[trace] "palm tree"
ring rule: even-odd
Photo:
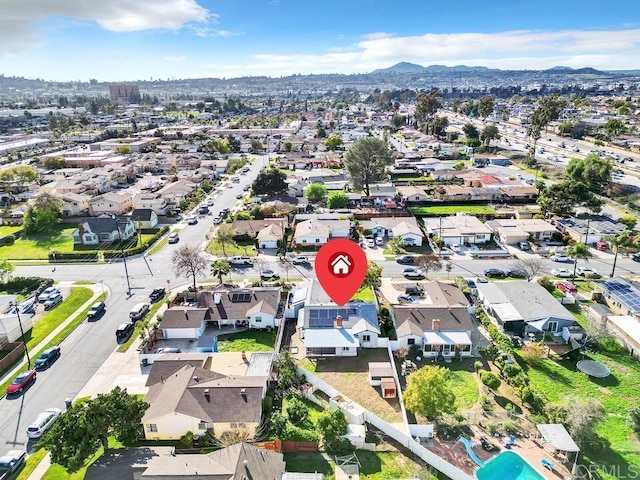
[[[211,264],[211,274],[219,279],[219,283],[222,285],[223,281],[222,277],[229,274],[231,270],[230,264],[225,260],[220,259],[215,261]]]
[[[616,236],[608,238],[607,239],[614,248],[615,254],[611,273],[610,278],[614,277],[617,260],[619,249],[621,248],[638,247],[640,244],[640,239],[637,233],[631,230],[628,230],[623,232]]]
[[[587,260],[594,256],[589,250],[586,244],[581,242],[577,242],[570,247],[567,251],[568,256],[574,259],[574,268],[572,277],[572,281],[575,281],[576,274],[577,264],[578,259]]]

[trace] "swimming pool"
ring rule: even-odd
[[[537,471],[519,455],[512,451],[503,451],[475,473],[478,480],[546,480]]]

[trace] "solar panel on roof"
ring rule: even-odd
[[[251,294],[249,293],[244,292],[242,293],[233,293],[231,297],[231,301],[235,303],[250,302],[251,298]]]

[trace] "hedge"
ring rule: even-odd
[[[495,390],[499,388],[501,383],[500,379],[493,373],[488,371],[482,370],[480,373],[480,378],[483,384],[490,388],[490,389]]]
[[[109,251],[87,250],[89,251],[67,252],[55,252],[55,260],[80,260],[97,261],[100,253],[102,253],[105,259],[116,258],[120,258],[123,252],[115,250]],[[148,241],[138,246],[124,250],[124,256],[133,256],[144,252],[157,241],[169,230],[169,226],[163,226],[160,230],[156,231],[155,235]],[[49,259],[53,260],[53,252],[49,252]]]
[[[38,293],[48,287],[53,285],[54,280],[50,278],[34,277],[11,277],[6,283],[0,283],[0,291],[6,291],[9,293],[28,293],[34,290]]]

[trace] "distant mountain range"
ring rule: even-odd
[[[459,65],[450,67],[442,65],[432,65],[425,67],[417,64],[406,62],[401,62],[387,68],[374,70],[370,74],[382,74],[395,73],[399,74],[414,73],[442,73],[465,72],[487,72],[494,71],[494,72],[505,71],[500,69],[493,69],[483,66],[473,66]],[[565,66],[556,66],[542,71],[553,74],[576,75],[583,75],[587,74],[594,75],[607,75],[608,72],[600,71],[590,67],[586,67],[577,69]],[[622,70],[615,73],[624,73]]]

